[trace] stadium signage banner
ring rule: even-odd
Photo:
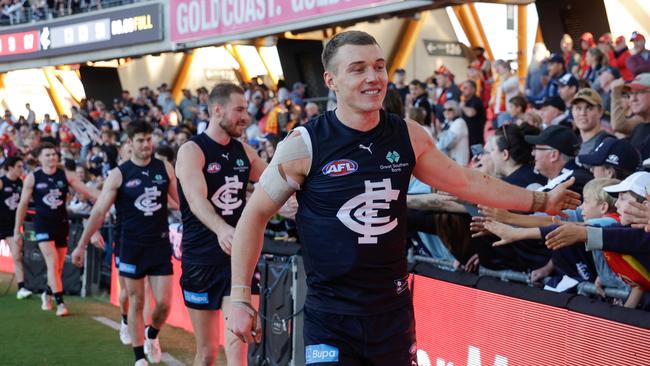
[[[252,31],[280,25],[290,25],[295,22],[307,20],[365,8],[374,7],[403,1],[401,0],[170,0],[170,15],[171,37],[172,42],[180,42],[218,36],[234,35],[243,31]]]
[[[419,365],[439,365],[443,366],[460,365],[476,366],[553,365],[650,365],[650,349],[647,344],[650,334],[650,330],[636,327],[561,308],[502,295],[421,276],[415,274],[414,287],[414,306],[415,310],[418,360]]]
[[[0,61],[16,61],[49,57],[111,48],[158,41],[163,39],[162,4],[150,4],[146,5],[118,9],[110,11],[104,11],[81,17],[71,17],[56,21],[21,27],[12,28],[8,30],[0,30]]]

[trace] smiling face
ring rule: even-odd
[[[250,122],[250,116],[247,110],[247,104],[243,94],[233,93],[226,104],[224,105],[215,104],[214,110],[217,117],[222,116],[219,121],[219,125],[230,137],[237,138],[242,136],[243,132],[248,126]]]
[[[380,111],[386,92],[388,80],[385,61],[383,52],[378,45],[357,45],[347,44],[338,48],[330,63],[324,75],[326,85],[337,94],[338,108],[355,113],[366,113]]]

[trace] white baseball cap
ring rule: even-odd
[[[602,188],[607,192],[614,193],[618,193],[631,191],[637,194],[642,197],[646,197],[646,194],[650,193],[650,173],[643,171],[641,172],[636,172],[629,176],[625,180],[615,185],[609,186]]]

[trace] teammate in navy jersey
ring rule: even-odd
[[[197,348],[194,365],[214,365],[217,357],[219,340],[219,308],[227,315],[230,311],[229,297],[230,291],[230,262],[231,244],[234,228],[244,208],[248,181],[257,182],[266,165],[252,147],[237,140],[250,122],[243,90],[237,85],[226,83],[215,86],[209,96],[210,122],[205,132],[192,138],[180,148],[176,165],[180,203],[183,222],[181,285],[185,302],[194,330]],[[226,356],[228,365],[246,365],[246,345],[238,341],[232,333],[224,332]]]
[[[260,341],[254,329],[256,315],[250,304],[250,291],[243,290],[252,274],[261,249],[264,225],[271,216],[295,191],[298,195],[298,213],[296,217],[303,250],[308,289],[304,312],[305,355],[307,364],[372,365],[410,366],[416,364],[415,326],[406,260],[406,195],[410,174],[431,186],[453,194],[464,200],[524,211],[544,211],[555,214],[567,207],[575,207],[580,203],[578,194],[568,192],[565,185],[549,193],[534,192],[512,186],[474,170],[459,166],[435,148],[431,138],[416,122],[403,120],[381,110],[387,86],[386,60],[375,39],[367,33],[353,31],[336,34],[325,47],[322,55],[325,85],[336,93],[338,105],[336,110],[319,116],[288,136],[280,145],[243,212],[235,231],[232,250],[232,310],[228,319],[228,328],[245,342]]]
[[[18,290],[16,295],[17,299],[25,299],[33,293],[24,286],[23,247],[21,242],[16,242],[13,237],[15,223],[16,211],[19,202],[23,184],[22,180],[23,170],[23,162],[22,158],[16,157],[10,157],[5,160],[6,175],[0,178],[0,240],[5,239],[11,250],[14,266],[15,275],[18,286]]]
[[[56,316],[66,316],[68,312],[63,300],[62,273],[68,246],[69,223],[67,217],[66,205],[69,186],[78,192],[96,200],[99,192],[81,182],[73,172],[65,171],[58,167],[59,157],[54,145],[46,142],[39,145],[34,152],[40,164],[40,168],[26,177],[17,210],[14,228],[14,236],[17,246],[22,246],[22,229],[29,201],[33,199],[36,213],[33,218],[35,236],[46,263],[48,288],[42,295],[42,310],[51,310],[51,296],[54,296],[57,305]]]
[[[73,255],[73,262],[79,265],[83,263],[83,255],[92,234],[100,228],[109,209],[115,203],[121,226],[120,241],[120,259],[119,270],[120,276],[125,277],[125,283],[129,295],[128,324],[132,346],[134,350],[136,365],[146,365],[148,360],[155,363],[160,362],[162,352],[157,337],[169,314],[172,291],[172,268],[167,215],[168,195],[171,203],[178,203],[173,167],[169,163],[153,158],[152,128],[148,123],[136,121],[127,126],[128,144],[132,146],[131,158],[111,171],[95,204]],[[143,310],[145,303],[145,276],[148,279],[156,304],[151,316],[152,324],[144,328]]]

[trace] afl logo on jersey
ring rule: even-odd
[[[35,187],[37,188],[35,189],[44,189],[48,188],[48,184],[44,182],[40,182],[42,183],[37,183]]]
[[[128,188],[133,188],[138,186],[141,184],[141,180],[137,178],[136,178],[127,182],[125,185]]]
[[[348,175],[353,173],[358,170],[358,165],[355,161],[346,159],[341,159],[327,163],[322,169],[322,173],[333,177],[342,176]]]
[[[218,173],[221,169],[221,167],[219,163],[215,162],[208,164],[207,170],[206,168],[207,173],[213,174]]]

